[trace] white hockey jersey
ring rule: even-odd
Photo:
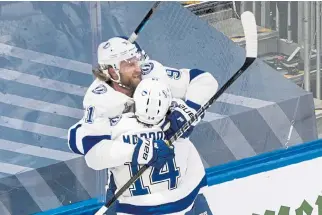
[[[215,93],[218,89],[218,84],[215,78],[210,73],[202,71],[198,69],[180,69],[180,70],[164,66],[158,62],[153,60],[148,60],[142,67],[142,79],[149,78],[158,78],[169,85],[174,98],[179,98],[184,100],[190,108],[198,109],[208,101]],[[105,117],[112,118],[123,113],[128,111],[128,109],[133,103],[133,99],[121,93],[116,91],[103,81],[96,79],[87,90],[83,103],[84,109],[86,109],[85,118],[90,114],[88,108],[95,107],[95,110],[92,114],[92,119],[96,118]]]
[[[142,79],[149,78],[158,78],[162,81],[169,84],[173,97],[185,100],[186,104],[192,108],[197,110],[208,101],[215,93],[218,89],[218,84],[215,78],[210,73],[202,71],[198,69],[180,69],[180,70],[168,67],[165,67],[157,61],[149,60],[142,67]],[[75,136],[77,131],[76,127],[82,126],[82,129],[86,127],[89,132],[97,128],[90,129],[91,125],[105,120],[109,123],[113,121],[115,117],[129,111],[134,103],[133,99],[122,93],[116,91],[106,83],[97,79],[89,87],[85,95],[83,103],[85,113],[83,118],[69,129],[68,137],[69,139],[68,143],[71,150],[76,153],[84,155],[81,149],[77,148],[82,145],[82,138],[76,138]]]
[[[114,126],[119,123],[122,113],[128,112],[133,103],[133,99],[113,89],[105,83],[96,79],[88,89],[83,102],[85,114],[83,118],[69,129],[68,136],[68,143],[71,150],[76,153],[84,155],[89,167],[98,170],[115,167],[119,166],[123,168],[124,173],[130,169],[124,170],[124,163],[131,161],[131,157],[134,149],[134,145],[128,144],[130,136],[128,136],[124,139],[111,139],[115,134]],[[120,211],[126,214],[135,207],[139,214],[166,214],[175,211],[181,211],[190,207],[200,188],[206,184],[206,180],[204,176],[204,170],[197,151],[189,140],[179,140],[176,144],[176,151],[183,147],[187,154],[186,167],[178,165],[181,169],[176,185],[180,184],[180,189],[175,189],[171,191],[171,198],[169,191],[156,192],[165,186],[174,187],[170,184],[173,179],[164,178],[167,176],[168,169],[164,169],[165,173],[155,173],[154,181],[147,175],[143,176],[143,190],[148,190],[144,187],[148,183],[152,184],[152,192],[147,199],[144,195],[130,196],[131,192],[130,189],[120,200]],[[169,84],[174,97],[184,99],[191,108],[198,109],[201,105],[205,104],[218,89],[218,84],[211,74],[196,69],[192,70],[184,69],[180,70],[164,67],[156,61],[148,61],[142,69],[142,78],[156,77]],[[122,186],[130,177],[116,179],[118,185]],[[135,190],[140,190],[132,186],[132,193],[137,194]],[[137,131],[138,128],[131,127],[129,130]],[[155,134],[157,139],[160,135],[160,131]],[[158,211],[151,211],[153,208],[159,208]],[[163,183],[154,182],[155,178]],[[182,171],[186,168],[184,178]],[[156,207],[149,207],[152,205],[159,205]],[[180,204],[176,204],[177,200]]]
[[[187,139],[180,139],[174,143],[175,149],[175,157],[173,161],[167,163],[159,172],[151,167],[120,197],[116,209],[119,214],[138,214],[142,215],[173,214],[182,214],[191,209],[194,200],[202,187],[206,186],[205,171],[201,160],[197,151],[192,143]],[[99,127],[91,132],[91,136],[82,135],[86,142],[83,142],[89,146],[84,147],[85,159],[89,167],[97,170],[107,168],[113,173],[114,178],[117,189],[119,189],[139,170],[138,166],[130,164],[135,145],[134,144],[135,137],[158,139],[163,139],[164,134],[158,126],[148,128],[143,124],[138,122],[132,113],[127,113],[112,122],[114,123],[109,128],[105,127],[106,123],[103,120],[90,128]],[[101,141],[93,146],[91,143],[93,139],[101,139]],[[88,133],[88,130],[80,128],[80,132]],[[107,128],[104,133],[102,133],[103,128]],[[92,135],[97,132],[96,136]]]

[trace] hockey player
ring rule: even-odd
[[[91,123],[94,118],[112,118],[124,112],[127,112],[133,104],[133,99],[131,98],[136,87],[141,80],[147,78],[155,77],[169,84],[174,97],[182,99],[184,103],[177,106],[171,114],[167,118],[163,127],[166,135],[168,139],[190,118],[191,113],[194,113],[214,95],[218,88],[218,84],[216,80],[210,73],[197,69],[178,69],[167,67],[163,67],[158,61],[146,61],[147,57],[137,44],[129,43],[126,39],[119,37],[114,37],[105,42],[101,43],[98,48],[98,58],[99,68],[92,71],[97,78],[91,85],[87,91],[83,103],[85,110],[85,123]],[[192,126],[182,137],[188,137],[194,128]],[[95,112],[100,108],[100,116]],[[184,111],[190,114],[183,114]]]
[[[174,143],[174,149],[169,148],[165,143],[164,138],[165,136],[160,126],[163,122],[172,100],[171,92],[167,85],[154,79],[148,79],[142,80],[136,89],[133,97],[135,106],[135,112],[124,114],[114,121],[110,128],[106,129],[109,135],[105,134],[105,138],[86,152],[85,157],[88,166],[94,169],[99,170],[107,168],[111,171],[117,189],[120,189],[138,170],[138,165],[142,165],[147,164],[151,166],[119,199],[115,209],[118,215],[125,214],[147,215],[184,214],[191,209],[200,189],[206,185],[205,171],[201,160],[193,144],[187,139],[180,139]],[[94,125],[98,127],[99,137],[106,126],[104,122],[100,122]],[[86,128],[83,132],[87,132]]]
[[[178,106],[173,108],[171,112],[164,121],[162,127],[168,140],[190,117],[191,113],[195,113],[218,89],[218,84],[211,74],[197,69],[177,69],[166,67],[155,61],[145,61],[142,51],[138,45],[129,43],[126,39],[116,37],[100,44],[98,48],[98,57],[99,69],[92,71],[97,78],[88,89],[83,102],[85,113],[83,119],[69,129],[69,138],[68,143],[71,150],[76,153],[84,155],[90,153],[94,146],[104,139],[109,138],[109,130],[120,118],[120,114],[129,112],[134,103],[132,96],[135,89],[142,79],[150,77],[157,77],[169,84],[174,97],[183,99]],[[189,136],[193,127],[183,135],[184,138]],[[121,156],[127,150],[119,150],[117,156]],[[108,168],[105,163],[97,161],[102,164],[102,169]],[[87,131],[85,136],[82,131]],[[96,126],[99,124],[103,126]]]

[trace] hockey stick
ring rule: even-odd
[[[243,65],[216,93],[205,105],[201,107],[193,117],[188,121],[172,136],[168,142],[168,145],[170,145],[183,135],[183,133],[188,130],[192,123],[196,122],[199,117],[205,113],[206,109],[210,107],[212,103],[220,97],[229,86],[234,83],[247,68],[254,62],[257,57],[257,28],[255,18],[252,12],[246,11],[241,15],[241,19],[244,30],[246,45],[246,58]]]
[[[133,32],[128,40],[128,41],[132,43],[137,39],[138,35],[143,29],[143,28],[145,25],[149,20],[153,13],[154,13],[161,2],[162,1],[156,1],[153,5],[152,7],[146,15],[141,22],[137,27],[134,32]]]
[[[240,69],[225,83],[207,103],[197,111],[197,112],[190,120],[185,123],[181,129],[172,137],[166,142],[170,146],[179,138],[180,138],[183,133],[189,129],[189,128],[205,111],[227,88],[254,62],[257,57],[257,28],[255,18],[252,12],[246,11],[241,15],[241,19],[244,30],[246,45],[246,58],[244,63]],[[113,197],[110,201],[101,208],[95,215],[103,215],[107,210],[123,193],[125,191],[150,167],[148,165],[144,165]]]

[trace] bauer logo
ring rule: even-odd
[[[143,64],[141,67],[142,75],[147,75],[153,70],[154,66],[154,64],[150,62],[149,63]]]
[[[107,90],[106,86],[105,86],[102,84],[98,86],[93,90],[92,91],[93,93],[98,94],[103,94],[107,92]]]

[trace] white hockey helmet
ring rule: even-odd
[[[133,97],[135,104],[135,114],[138,120],[146,124],[153,125],[157,124],[163,120],[171,104],[172,98],[171,90],[168,85],[156,79],[150,78],[142,80],[136,89]]]
[[[120,83],[120,77],[119,73],[120,67],[120,63],[123,61],[128,61],[135,60],[140,61],[144,59],[144,57],[147,57],[137,44],[137,43],[132,44],[134,43],[129,42],[126,38],[120,37],[114,37],[102,43],[98,46],[97,56],[98,54],[98,63],[101,67],[104,66],[112,66],[115,70],[115,71],[118,76],[118,80],[112,79],[107,70],[103,70],[104,74],[108,76],[111,80],[115,82]]]

